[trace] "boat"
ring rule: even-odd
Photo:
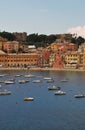
[[[36,83],[40,83],[42,81],[38,80],[34,80],[31,82]]]
[[[7,80],[3,82],[6,84],[14,84],[16,82],[13,81]]]
[[[58,95],[65,95],[67,93],[63,91],[58,90],[60,91],[57,91],[53,94]]]
[[[15,77],[20,77],[22,75],[15,75]]]
[[[49,79],[48,78],[47,83],[53,83],[55,81],[53,79]]]
[[[49,89],[47,90],[60,90],[60,87],[58,86],[52,86],[47,88]]]
[[[13,78],[9,79],[7,80],[9,81],[14,81],[16,79],[11,79]]]
[[[62,80],[60,81],[62,82],[68,82],[68,79],[64,79]]]
[[[1,74],[0,77],[4,77],[5,75],[6,74]]]
[[[73,97],[77,98],[85,98],[85,95],[83,94],[78,94]]]
[[[50,77],[45,77],[42,79],[47,80],[52,80],[52,78]]]
[[[0,88],[2,88],[2,85],[0,83]]]
[[[24,77],[29,78],[35,77],[35,75],[29,74],[28,75],[24,75]]]
[[[5,91],[0,91],[0,95],[10,95],[11,93],[11,91],[3,90]]]
[[[0,83],[4,83],[4,80],[0,80]]]
[[[29,82],[29,80],[19,80],[18,82],[21,84]]]
[[[26,97],[25,96],[24,101],[34,101],[34,98],[32,97]]]

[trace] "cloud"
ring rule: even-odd
[[[73,34],[77,34],[75,35],[80,36],[84,38],[85,38],[85,25],[83,26],[79,26],[72,28],[71,27],[68,31],[68,33]]]

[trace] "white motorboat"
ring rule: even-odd
[[[52,80],[52,78],[50,77],[45,77],[42,79],[47,80]]]
[[[16,80],[11,78],[9,79],[8,80],[8,81],[12,81]]]
[[[53,94],[58,95],[65,95],[67,93],[63,91],[58,90],[60,91],[57,91]]]
[[[7,80],[3,82],[6,84],[14,84],[16,82],[13,81]]]
[[[6,74],[1,74],[0,77],[4,77],[5,75]]]
[[[36,77],[34,75],[30,74],[26,75],[24,75],[24,77],[29,78]]]
[[[53,83],[55,81],[53,79],[49,79],[48,78],[47,83]]]
[[[29,82],[29,80],[19,80],[18,82],[21,84]]]
[[[5,90],[4,91],[0,91],[0,95],[10,95],[11,93],[11,91]]]
[[[83,94],[78,94],[73,97],[77,98],[85,98],[85,95]]]
[[[62,82],[68,82],[68,79],[64,79],[62,80],[60,81]]]
[[[16,75],[15,76],[15,77],[19,77],[22,76],[18,74]]]
[[[26,97],[25,96],[24,101],[34,101],[34,98],[32,97]]]
[[[38,80],[34,80],[31,82],[36,83],[40,83],[42,81]]]
[[[60,90],[60,87],[58,86],[52,86],[47,88],[49,89],[47,90]]]

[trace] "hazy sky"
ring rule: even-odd
[[[66,33],[68,29],[74,28],[78,26],[84,26],[85,24],[85,19],[84,15],[85,11],[85,0],[0,0],[0,31],[17,32],[26,32],[29,34],[33,33],[44,34],[51,34]]]

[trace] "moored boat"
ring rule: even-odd
[[[78,94],[73,97],[77,98],[85,98],[85,95],[83,94]]]
[[[15,76],[15,77],[19,77],[22,76],[18,74],[16,75]]]
[[[47,88],[49,89],[47,90],[60,90],[60,87],[58,86],[52,86]]]
[[[4,80],[0,80],[0,83],[4,83]]]
[[[29,80],[19,80],[18,82],[21,84],[29,82]]]
[[[0,83],[0,88],[2,88],[2,85]]]
[[[0,95],[10,95],[11,93],[11,91],[3,90],[5,91],[0,91]]]
[[[62,82],[68,82],[68,79],[64,79],[62,80],[60,81]]]
[[[47,83],[53,83],[55,81],[53,79],[49,79],[48,78]]]
[[[65,95],[67,93],[63,91],[58,90],[60,91],[57,91],[53,94],[58,95]]]
[[[4,77],[5,75],[6,74],[1,74],[0,77]]]
[[[29,74],[28,75],[24,75],[24,77],[29,78],[35,77],[35,75]]]
[[[3,83],[8,84],[14,84],[16,82],[8,80],[7,80]]]
[[[34,98],[32,97],[26,97],[25,96],[24,101],[34,101]]]
[[[36,83],[40,83],[42,81],[38,80],[34,80],[31,82]]]
[[[52,78],[50,77],[45,77],[42,79],[47,80],[52,80]]]

